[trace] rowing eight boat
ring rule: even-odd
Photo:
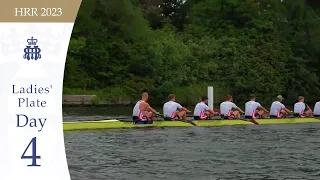
[[[177,121],[154,121],[153,124],[133,124],[131,120],[127,122],[114,119],[116,120],[101,120],[97,121],[67,122],[63,122],[63,127],[64,131],[81,130],[105,129],[126,128],[152,127],[189,127],[194,125],[187,122]],[[290,124],[313,123],[320,123],[320,120],[315,118],[281,118],[277,119],[259,119],[255,120],[261,125],[272,124]],[[198,126],[203,126],[207,127],[216,126],[239,125],[254,125],[252,122],[243,120],[201,120],[197,121],[192,121]]]

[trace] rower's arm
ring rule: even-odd
[[[208,109],[208,113],[209,112],[212,114],[219,114],[215,112],[211,109]]]
[[[264,107],[260,105],[259,108],[266,112],[270,112],[268,111],[264,108]]]
[[[183,107],[180,109],[189,113],[191,112],[191,111],[184,107]]]
[[[148,103],[145,102],[146,109],[147,109],[153,113],[155,114],[159,114],[157,111],[152,108],[151,107]]]
[[[149,106],[149,110],[153,113],[156,114],[160,114],[158,112]]]
[[[309,106],[306,104],[305,104],[307,108],[307,110],[311,110],[312,111],[310,107],[311,106]]]
[[[237,107],[235,108],[243,114],[244,112],[241,108]]]
[[[291,113],[292,111],[286,108],[286,107],[283,108],[287,113]]]

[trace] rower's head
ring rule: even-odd
[[[230,101],[230,103],[233,99],[231,95],[227,95],[225,100],[228,101]]]
[[[257,100],[256,99],[256,96],[253,94],[250,95],[250,100],[253,101]]]
[[[148,94],[149,93],[146,92],[142,93],[142,99],[143,101],[147,101],[148,99]]]
[[[304,102],[304,97],[303,96],[299,96],[298,98],[299,102]]]
[[[277,97],[277,101],[281,102],[285,99],[281,96],[283,95],[278,95]]]
[[[204,96],[202,98],[202,102],[206,104],[208,104],[208,97]]]
[[[175,102],[175,100],[176,96],[173,94],[169,94],[168,96],[168,100],[171,101]]]

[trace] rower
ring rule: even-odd
[[[133,121],[136,123],[141,123],[145,124],[148,123],[152,123],[153,120],[155,116],[157,116],[159,113],[157,111],[150,107],[150,105],[146,102],[148,99],[148,93],[144,92],[142,95],[142,96],[141,100],[136,103],[133,110]]]
[[[236,106],[237,105],[232,102],[233,99],[231,95],[227,95],[226,98],[226,100],[220,104],[220,111],[221,117],[225,119],[229,119],[240,118],[240,111],[242,114],[244,113],[243,110]]]
[[[283,95],[278,95],[277,98],[277,100],[272,103],[270,110],[270,118],[282,118],[287,116],[289,114],[287,113],[292,113],[292,111],[290,111],[290,110],[286,108],[284,104],[282,104],[282,101],[285,99],[281,96]]]
[[[195,107],[194,112],[194,120],[200,120],[211,119],[212,115],[217,114],[219,114],[215,112],[209,108],[207,104],[208,104],[208,98],[206,97],[202,97],[202,101],[198,103]]]
[[[304,98],[303,96],[299,96],[298,98],[298,102],[294,104],[294,116],[297,117],[303,117],[310,116],[312,115],[312,111],[310,107],[305,103],[304,102]]]
[[[186,114],[192,112],[190,111],[184,107],[182,107],[179,103],[175,102],[176,98],[177,97],[173,94],[170,94],[168,97],[169,101],[165,103],[163,107],[164,119],[173,120],[181,119],[186,120]]]
[[[314,109],[314,111],[313,116],[316,117],[320,117],[320,101],[319,101],[315,104]]]
[[[265,116],[268,112],[260,103],[256,102],[256,96],[252,94],[250,96],[250,101],[248,101],[245,105],[245,118],[248,119],[265,118]],[[256,110],[259,108],[261,110]]]

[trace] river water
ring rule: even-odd
[[[134,129],[109,130],[74,132],[65,132],[65,138],[67,157],[72,180],[219,180],[291,180],[295,179],[304,180],[320,180],[320,123],[318,124],[246,126],[205,127]],[[87,119],[119,116],[120,115],[130,115],[131,108],[64,108],[65,121],[80,119]]]

